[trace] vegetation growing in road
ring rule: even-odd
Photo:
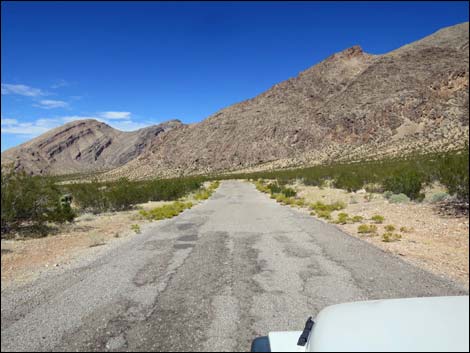
[[[160,220],[173,217],[178,215],[186,209],[191,208],[194,204],[191,202],[187,202],[175,201],[173,203],[157,207],[150,210],[140,210],[139,213],[142,217],[148,220]]]
[[[140,234],[141,233],[141,229],[139,225],[137,224],[132,224],[131,226],[131,230],[135,232],[136,234]]]

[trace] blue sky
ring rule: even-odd
[[[332,54],[359,43],[368,53],[381,54],[428,35],[443,27],[468,21],[469,2],[238,2],[3,2],[1,6],[1,62],[2,98],[1,113],[2,151],[27,140],[65,122],[81,118],[98,118],[119,129],[130,130],[176,118],[186,123],[197,122],[227,106],[257,95],[279,82],[294,76]]]

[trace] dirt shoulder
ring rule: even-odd
[[[61,226],[57,229],[55,233],[45,237],[33,239],[29,239],[1,240],[1,277],[2,289],[14,283],[24,282],[32,279],[40,272],[49,268],[66,265],[77,257],[84,256],[93,249],[125,237],[130,237],[138,235],[137,231],[146,221],[141,219],[138,215],[138,210],[107,213],[96,215],[86,213],[77,217],[73,223]],[[149,202],[138,206],[142,209],[150,209],[170,202]]]
[[[365,219],[360,223],[336,224],[340,229],[353,236],[358,237],[388,252],[392,253],[413,264],[441,276],[445,276],[457,281],[469,288],[469,221],[468,216],[449,216],[442,213],[437,205],[428,202],[416,203],[412,202],[396,204],[392,204],[380,194],[371,194],[363,192],[351,193],[344,190],[329,188],[322,188],[299,185],[294,185],[299,197],[303,198],[309,203],[320,201],[327,203],[342,201],[346,204],[346,209],[332,213],[332,220],[325,221],[333,224],[339,212],[347,213],[350,217],[358,215]],[[376,224],[378,229],[376,236],[365,236],[358,233],[358,225],[363,224],[375,224],[370,218],[375,215],[382,215],[385,219],[382,224]],[[385,231],[386,225],[393,225],[397,231],[404,226],[408,231],[400,232],[402,236],[401,240],[393,242],[383,242],[381,236]]]

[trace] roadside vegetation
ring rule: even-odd
[[[232,174],[226,177],[231,178],[258,180],[274,180],[273,187],[292,184],[298,181],[304,185],[322,187],[331,186],[353,192],[363,189],[370,193],[375,192],[383,193],[386,198],[395,203],[400,203],[412,201],[422,201],[424,197],[423,189],[427,186],[437,182],[446,187],[448,195],[457,201],[468,205],[469,197],[469,153],[468,145],[463,150],[444,153],[411,156],[400,159],[386,159],[378,161],[366,161],[351,163],[323,165],[307,168],[257,172],[238,174]]]
[[[101,182],[95,179],[90,182],[85,182],[64,184],[56,177],[32,176],[3,166],[1,172],[1,230],[2,238],[9,238],[20,232],[24,236],[43,236],[51,233],[55,225],[71,222],[80,214],[96,214],[134,209],[136,205],[152,201],[176,201],[194,192],[195,201],[207,199],[218,186],[218,181],[211,183],[208,188],[203,188],[204,178],[200,177],[193,177],[140,181],[130,181],[124,178],[111,182]],[[163,214],[174,214],[180,207],[178,202],[171,210],[165,207]],[[159,220],[161,215],[156,211],[148,216]]]

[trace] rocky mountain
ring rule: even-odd
[[[16,170],[24,170],[32,174],[63,174],[93,172],[115,168],[123,165],[135,158],[146,150],[152,140],[161,133],[183,125],[177,120],[170,121],[131,132],[125,132],[117,130],[106,124],[92,119],[74,121],[52,130],[28,142],[3,152],[1,156],[2,164],[12,164]]]
[[[443,29],[423,39],[382,55],[367,54],[358,45],[333,55],[295,77],[280,83],[258,96],[223,109],[197,124],[178,126],[163,133],[152,133],[142,148],[138,148],[142,132],[136,132],[127,144],[101,149],[109,140],[118,141],[106,127],[87,135],[87,164],[76,160],[82,157],[86,147],[74,148],[59,147],[69,144],[67,133],[58,139],[61,144],[51,143],[46,153],[41,141],[48,141],[62,130],[49,133],[49,138],[41,137],[19,148],[29,152],[19,154],[8,151],[1,155],[15,156],[16,163],[35,170],[48,172],[47,165],[57,165],[50,171],[59,172],[99,167],[116,167],[104,175],[110,178],[124,176],[138,178],[232,171],[245,171],[308,165],[331,161],[346,161],[461,148],[468,140],[469,114],[468,102],[469,62],[469,22]],[[32,155],[39,149],[43,151],[40,156]],[[69,152],[57,153],[56,148]]]
[[[330,57],[293,78],[278,84],[259,96],[221,110],[200,123],[179,128],[157,137],[147,151],[125,165],[108,173],[110,177],[125,175],[133,177],[178,175],[236,170],[250,170],[315,164],[327,161],[343,161],[406,154],[417,151],[426,152],[456,149],[468,142],[469,110],[468,106],[469,58],[469,22],[443,29],[423,39],[383,55],[372,55],[355,46]]]

